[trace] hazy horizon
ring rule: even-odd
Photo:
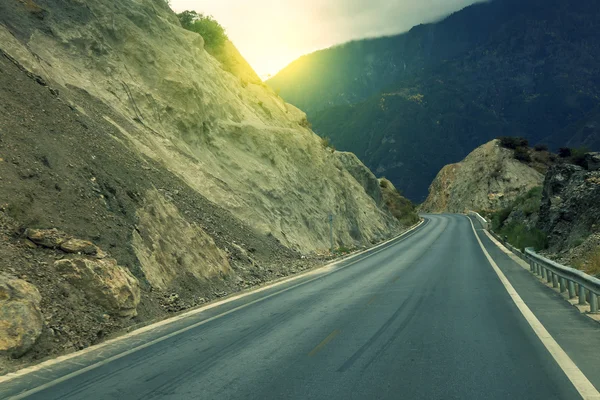
[[[399,34],[407,31],[418,24],[432,22],[481,0],[398,0],[394,1],[380,0],[290,0],[286,1],[258,0],[251,3],[246,0],[172,0],[171,5],[175,12],[192,10],[212,16],[226,28],[228,35],[242,54],[259,75],[264,79],[269,75],[273,75],[300,56],[354,40]]]

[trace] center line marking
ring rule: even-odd
[[[307,355],[311,357],[314,356],[324,347],[331,341],[339,334],[341,333],[341,331],[336,329],[319,344]]]

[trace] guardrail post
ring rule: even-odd
[[[535,271],[535,262],[532,260],[529,261],[530,267],[530,271],[533,272]]]
[[[568,282],[568,286],[569,298],[572,299],[576,297],[576,293],[575,286],[574,282],[569,280]]]
[[[594,293],[590,291],[590,313],[598,313],[598,296]]]
[[[546,272],[545,268],[544,268],[541,266],[540,265],[541,275],[542,280],[546,279]]]
[[[578,285],[579,287],[579,300],[578,304],[581,305],[586,305],[586,292],[585,287],[581,286],[583,285]]]
[[[558,275],[555,273],[553,273],[552,278],[552,286],[555,288],[557,288],[559,285],[558,281],[559,279]]]
[[[564,278],[560,277],[559,280],[560,289],[560,293],[564,293],[566,290],[566,282]]]
[[[552,283],[553,279],[553,272],[548,269],[546,269],[546,273],[547,281],[548,283]]]

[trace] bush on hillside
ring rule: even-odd
[[[331,143],[330,139],[327,137],[322,137],[321,140],[322,147],[326,149],[330,149],[335,152],[335,148]]]
[[[512,208],[510,207],[506,207],[492,214],[491,218],[492,224],[492,230],[497,231],[498,231],[503,227],[504,223],[508,218],[512,212]]]
[[[532,160],[528,148],[524,147],[519,147],[514,150],[514,158],[519,161],[526,163],[530,163]]]
[[[305,128],[313,130],[312,129],[312,125],[310,121],[305,117],[299,122],[299,125]]]
[[[534,150],[537,152],[549,151],[549,147],[545,144],[537,144],[536,146],[535,144]]]
[[[498,232],[501,236],[506,238],[513,246],[524,252],[524,249],[528,247],[533,247],[536,251],[545,250],[548,246],[547,234],[537,228],[530,228],[519,222],[513,221],[504,227]]]
[[[585,160],[585,155],[589,152],[588,149],[584,148],[579,148],[575,149],[571,149],[571,155],[569,161],[573,164],[577,165],[584,168],[588,168],[587,167]]]
[[[518,148],[523,147],[528,148],[529,144],[528,140],[521,137],[512,137],[504,136],[498,138],[502,147],[514,150]]]
[[[585,155],[590,151],[586,148],[574,148],[564,147],[559,149],[559,154],[558,152],[559,157],[565,159],[569,163],[580,166],[581,167],[586,168]]]
[[[558,154],[560,158],[566,158],[570,157],[572,153],[570,148],[566,147],[563,147],[559,149]]]
[[[208,16],[194,11],[184,11],[184,12],[177,14],[182,27],[188,30],[198,33],[204,38],[206,47],[209,52],[221,50],[226,42],[229,40],[225,30],[212,16]]]
[[[507,207],[492,214],[491,218],[492,224],[492,229],[500,235],[507,238],[508,242],[523,251],[525,247],[533,247],[537,250],[541,250],[547,248],[547,235],[539,229],[527,227],[524,223],[512,219],[508,223],[506,222],[511,214],[516,211],[521,211],[517,215],[528,217],[539,211],[541,205],[543,188],[541,186],[533,188],[523,195],[518,197]]]

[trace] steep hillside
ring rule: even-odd
[[[447,20],[433,25],[429,30],[441,29],[453,20],[469,21],[465,26],[494,19],[494,23],[486,24],[480,40],[468,41],[456,39],[462,51],[421,64],[419,68],[397,77],[396,82],[391,84],[367,83],[376,93],[362,102],[363,96],[354,96],[347,101],[327,101],[332,107],[314,111],[309,115],[316,132],[329,138],[336,148],[353,152],[372,170],[391,179],[409,198],[418,201],[425,199],[427,186],[442,166],[464,157],[474,148],[498,136],[515,135],[526,137],[532,144],[548,140],[555,148],[568,144],[573,147],[588,145],[591,151],[599,145],[597,135],[584,128],[600,102],[600,10],[595,1],[545,1],[535,0],[515,1],[498,0],[476,6],[477,18],[471,17],[473,7],[457,13]],[[344,97],[353,92],[354,83],[338,88],[325,86],[332,96]],[[290,86],[311,88],[316,78],[308,76]],[[361,82],[369,73],[362,71],[352,76],[353,81]],[[317,76],[338,73],[339,68],[326,73],[317,69]],[[350,65],[361,64],[363,59],[345,60]],[[283,97],[292,101],[295,97],[281,90]],[[436,54],[438,47],[426,48],[428,54]],[[319,89],[315,91],[315,97],[326,97]],[[411,42],[417,46],[423,41],[415,37]],[[342,50],[333,48],[332,55]],[[309,102],[308,98],[296,103]]]
[[[21,358],[17,360],[0,359],[0,372],[52,355],[80,349],[98,342],[125,327],[141,323],[322,263],[321,252],[329,247],[328,213],[335,212],[334,237],[338,246],[366,246],[398,232],[401,225],[384,205],[379,206],[316,134],[305,127],[306,114],[285,103],[264,85],[252,83],[252,75],[233,49],[226,54],[240,68],[229,70],[204,50],[202,36],[183,29],[163,0],[87,1],[27,0],[0,2],[0,259],[0,324],[11,328],[0,330],[0,353]]]
[[[600,153],[593,153],[586,156],[584,167],[567,164],[560,164],[550,169],[547,173],[543,188],[543,197],[541,203],[537,225],[538,228],[548,233],[550,249],[554,251],[560,251],[579,245],[593,233],[600,233]]]
[[[539,187],[518,198],[503,209],[491,214],[492,228],[519,248],[533,247],[560,262],[580,269],[590,274],[600,276],[600,153],[589,153],[576,161],[581,165],[570,164],[571,160],[557,163],[549,168],[545,176],[543,187]]]
[[[431,185],[428,198],[421,206],[421,210],[425,212],[442,212],[461,213],[470,210],[498,210],[505,207],[517,198],[535,187],[541,186],[543,181],[543,175],[531,166],[515,159],[514,151],[500,146],[499,141],[494,140],[476,149],[459,163],[445,166],[439,173]]]

